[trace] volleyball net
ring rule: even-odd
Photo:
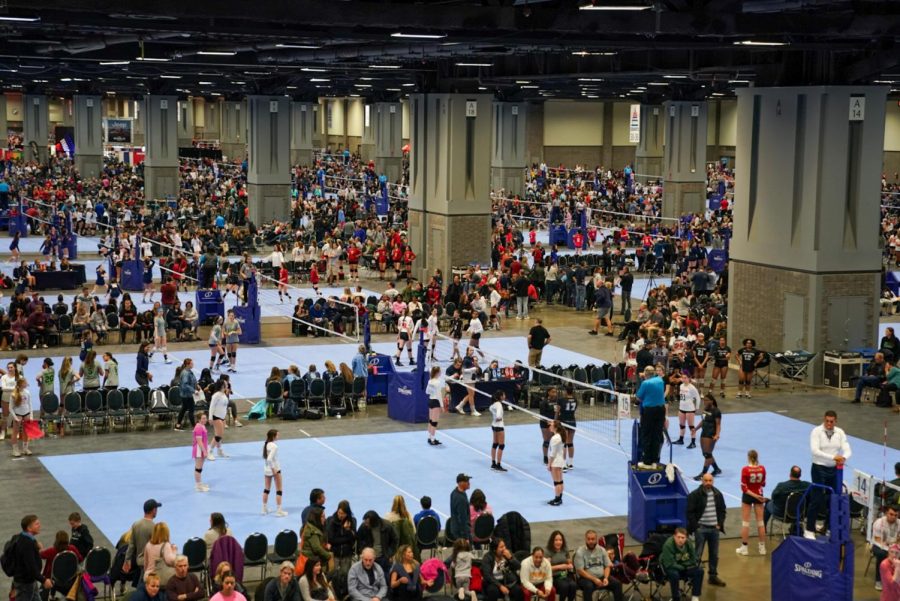
[[[468,346],[466,338],[458,342],[440,332],[430,341],[426,340],[426,359],[430,365],[439,365],[443,375],[457,357],[462,359],[462,375],[458,378],[447,378],[450,395],[450,409],[459,408],[465,411],[466,397],[472,397],[477,406],[486,406],[498,390],[505,394],[504,404],[507,409],[521,415],[534,422],[551,422],[557,415],[554,405],[559,404],[564,410],[559,417],[581,437],[624,453],[623,440],[627,443],[632,411],[632,395],[621,388],[628,383],[617,382],[618,375],[604,362],[598,359],[595,364],[528,367],[527,348],[510,356]],[[541,362],[545,364],[554,361],[552,349],[546,349]],[[567,418],[567,410],[574,411],[574,421]],[[424,366],[426,374],[430,366]]]

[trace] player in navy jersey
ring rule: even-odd
[[[753,375],[759,362],[763,355],[757,351],[755,347],[755,340],[748,338],[743,340],[743,346],[739,352],[740,367],[739,370],[739,387],[737,397],[751,398],[750,390],[752,383]]]
[[[727,377],[729,360],[731,356],[731,349],[727,346],[725,337],[720,337],[719,342],[713,353],[713,369],[710,387],[711,395],[715,386],[715,381],[718,379],[720,383],[720,397],[725,398],[725,381]]]

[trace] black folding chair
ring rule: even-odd
[[[202,538],[194,537],[187,540],[183,545],[182,554],[186,556],[188,560],[188,571],[198,573],[201,584],[208,595],[209,591],[208,572],[206,557],[207,550],[206,543]]]
[[[90,578],[92,583],[96,584],[102,582],[104,585],[104,597],[114,597],[114,588],[109,577],[109,573],[112,563],[112,555],[109,549],[102,547],[96,547],[89,551],[84,561],[84,570]]]
[[[436,518],[430,515],[426,515],[420,519],[416,529],[416,538],[420,551],[428,551],[430,558],[436,557],[438,550],[438,538],[440,527]]]
[[[298,554],[298,536],[295,531],[286,529],[277,534],[273,546],[273,552],[268,554],[268,561],[274,564],[279,564],[284,561],[295,561]]]
[[[267,556],[268,544],[267,537],[261,533],[257,532],[248,536],[243,546],[244,556],[244,568],[257,567],[261,567],[261,574],[260,579],[264,581],[267,569]],[[247,579],[245,573],[245,580],[249,580]]]

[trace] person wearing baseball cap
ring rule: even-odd
[[[152,498],[145,501],[143,506],[144,516],[133,523],[130,529],[129,542],[123,566],[123,572],[127,573],[131,572],[132,582],[136,586],[143,571],[144,561],[144,550],[152,536],[155,525],[154,521],[157,515],[157,510],[163,504]],[[132,571],[132,559],[138,568]]]
[[[469,489],[471,476],[464,473],[459,473],[456,478],[457,487],[450,493],[450,506],[451,514],[446,524],[445,529],[446,536],[450,540],[464,539],[471,540],[471,527],[469,511],[469,503],[466,491]]]

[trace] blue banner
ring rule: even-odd
[[[715,273],[720,273],[725,270],[728,260],[728,255],[727,251],[720,249],[715,249],[708,252],[707,259],[709,265]]]
[[[241,325],[241,333],[239,340],[241,344],[258,344],[261,342],[260,313],[260,309],[258,305],[249,305],[247,306],[235,306],[233,309],[236,319]]]
[[[413,372],[396,373],[390,376],[388,386],[388,416],[393,419],[410,423],[422,423],[428,421],[428,400],[422,387],[419,373]]]

